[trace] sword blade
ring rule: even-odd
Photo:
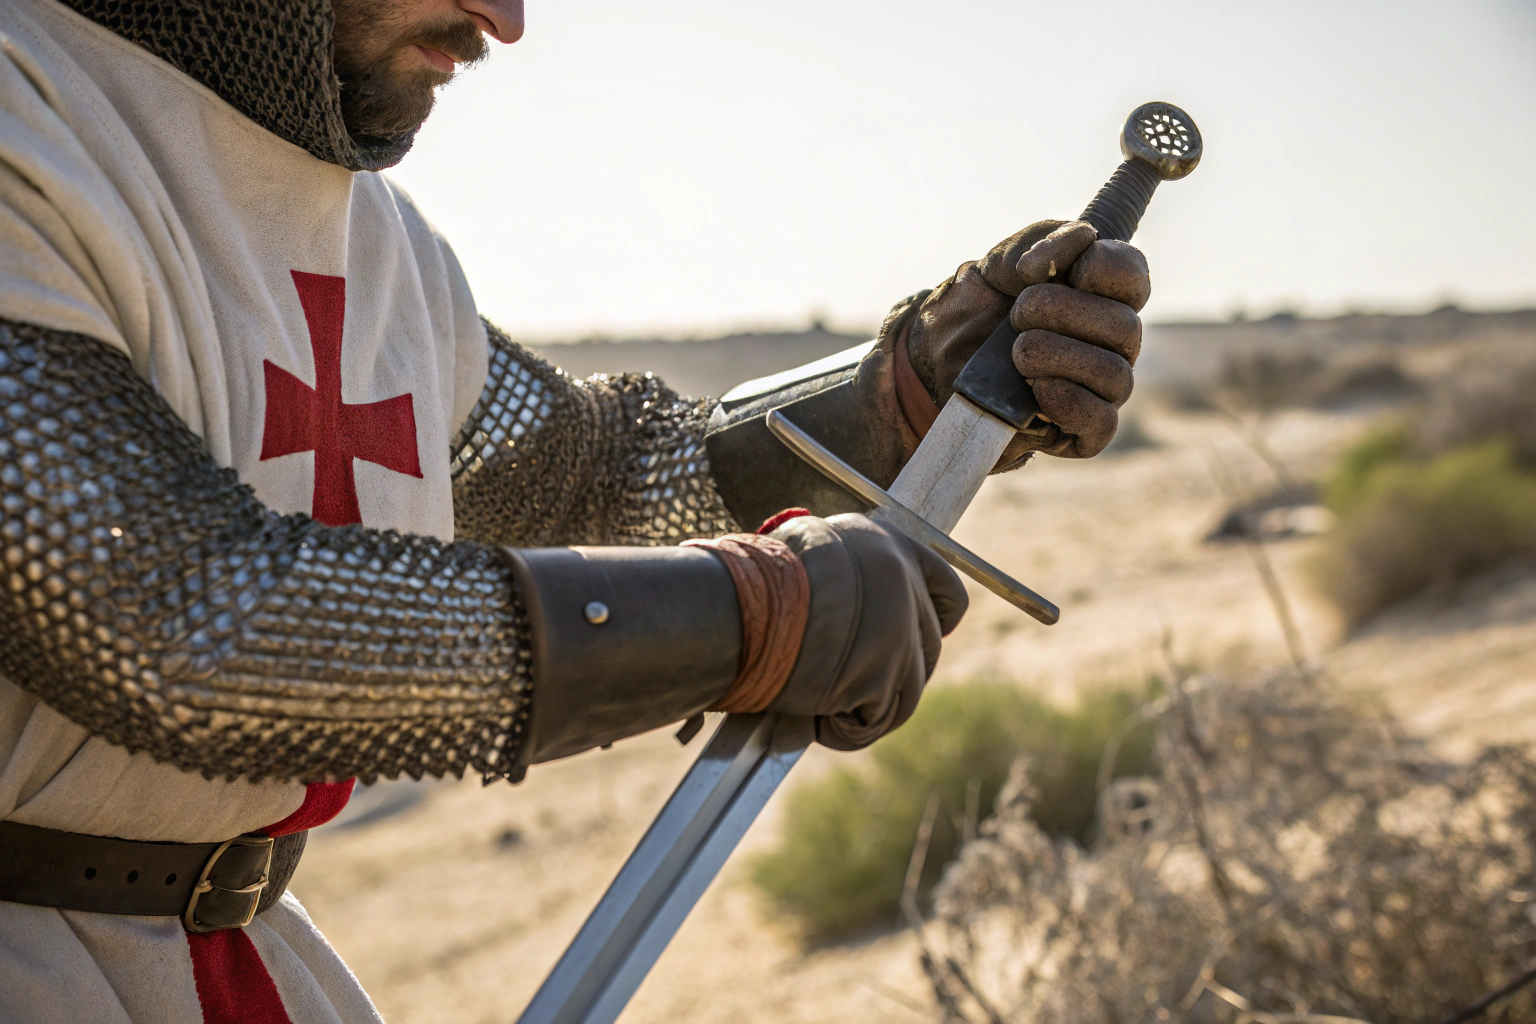
[[[519,1019],[519,1024],[610,1024],[615,1021],[679,927],[813,737],[812,720],[774,715],[730,715],[725,718]]]
[[[920,444],[888,491],[891,497],[942,532],[949,535],[1016,433],[1015,429],[957,393],[948,400]]]

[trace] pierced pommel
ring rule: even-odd
[[[1127,120],[1122,132],[1121,149],[1125,159],[1104,187],[1084,211],[1080,218],[1095,226],[1101,239],[1131,240],[1156,188],[1161,181],[1181,178],[1189,174],[1199,162],[1203,148],[1200,134],[1194,123],[1182,109],[1167,103],[1151,102],[1136,108]]]
[[[1163,102],[1150,102],[1137,107],[1125,121],[1121,141],[1121,152],[1126,160],[1141,160],[1153,166],[1163,180],[1176,180],[1190,174],[1199,163],[1203,149],[1201,136],[1192,119],[1179,107]]]

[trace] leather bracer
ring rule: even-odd
[[[517,582],[528,612],[536,689],[521,748],[520,763],[526,765],[564,757],[690,717],[704,710],[727,691],[737,675],[742,636],[741,617],[734,584],[726,568],[706,550],[695,548],[575,548],[522,549],[512,552]]]

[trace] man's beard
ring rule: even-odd
[[[399,0],[334,0],[334,62],[341,85],[341,103],[344,122],[351,135],[367,138],[391,138],[415,131],[432,111],[436,89],[451,80],[453,74],[422,66],[411,48],[416,44],[443,52],[464,67],[484,59],[488,48],[475,22],[468,18],[444,18],[411,24],[399,16]]]

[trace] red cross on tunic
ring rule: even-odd
[[[291,271],[308,327],[316,377],[314,388],[267,360],[263,360],[267,401],[260,461],[313,449],[315,460],[312,518],[328,525],[361,524],[352,460],[360,459],[421,479],[412,395],[408,393],[368,404],[347,404],[342,400],[341,355],[345,299],[345,278]]]

